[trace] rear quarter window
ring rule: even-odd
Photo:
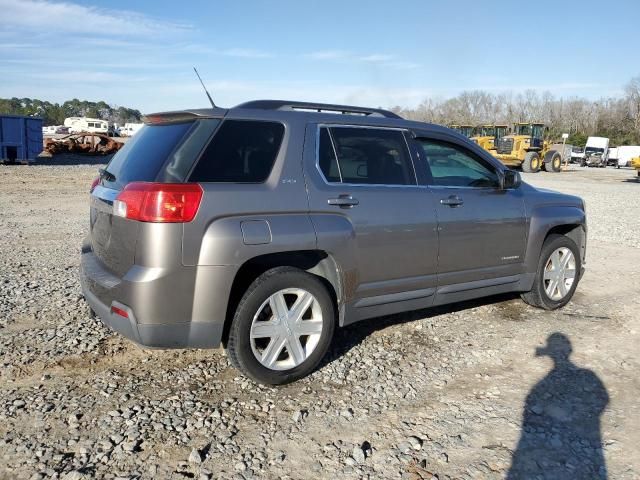
[[[284,125],[276,122],[241,120],[225,120],[220,126],[195,167],[189,179],[193,182],[219,182],[260,183],[266,180],[272,169],[281,146],[284,133]]]
[[[134,136],[130,138],[122,149],[113,158],[105,169],[116,178],[110,182],[105,176],[102,181],[103,185],[109,188],[122,189],[126,184],[136,181],[155,181],[160,173],[168,157],[182,141],[193,126],[195,122],[160,125],[146,125]]]

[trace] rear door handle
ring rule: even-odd
[[[359,201],[348,194],[343,194],[335,198],[328,198],[328,204],[331,205],[339,206],[342,208],[350,208],[359,204]]]
[[[464,204],[464,201],[456,195],[452,195],[447,198],[439,200],[441,204],[444,205],[452,207],[456,207],[460,206]]]

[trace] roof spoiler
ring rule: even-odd
[[[200,109],[181,111],[161,112],[149,114],[142,117],[142,121],[146,124],[156,125],[161,124],[177,123],[195,120],[201,118],[222,118],[228,110],[220,108],[215,109]]]

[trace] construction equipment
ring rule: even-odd
[[[640,156],[632,158],[629,162],[629,164],[632,168],[636,169],[638,178],[640,181]]]
[[[473,134],[474,127],[471,125],[466,124],[464,125],[460,125],[454,124],[456,125],[451,125],[448,127],[467,137],[471,137]]]
[[[88,132],[80,132],[82,133],[71,134],[61,138],[46,138],[44,145],[44,151],[51,155],[61,153],[76,153],[94,155],[104,155],[114,153],[124,146],[124,143],[114,140],[107,135]]]
[[[516,123],[514,127],[514,133],[503,137],[498,141],[492,154],[506,165],[512,167],[521,167],[524,172],[538,172],[541,168],[551,172],[560,172],[562,164],[562,154],[557,150],[552,148],[550,143],[544,139],[545,127],[543,123],[532,122],[534,123]]]
[[[508,125],[487,124],[476,127],[474,135],[470,139],[476,143],[482,148],[490,153],[494,153],[496,142],[508,133]]]

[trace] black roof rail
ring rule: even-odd
[[[307,111],[325,113],[336,113],[393,118],[399,119],[403,118],[389,110],[352,106],[307,102],[276,100],[256,100],[243,103],[238,105],[234,108],[271,110],[300,111]]]

